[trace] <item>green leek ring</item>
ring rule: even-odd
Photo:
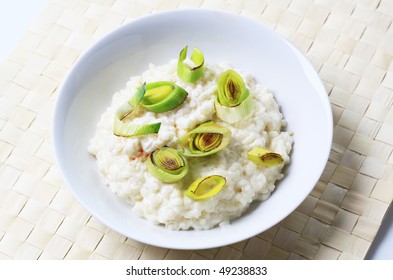
[[[252,102],[252,98],[249,91],[246,87],[242,78],[238,73],[233,70],[228,70],[222,73],[218,79],[216,93],[215,106],[216,114],[218,118],[229,123],[234,123],[240,121],[251,113],[253,106]]]
[[[266,149],[260,148],[261,147],[256,147],[251,150],[248,154],[248,159],[257,164],[265,166],[274,166],[282,164],[284,161],[283,157],[279,154]]]
[[[136,108],[141,105],[148,110],[158,113],[166,112],[179,106],[184,102],[188,95],[188,93],[181,87],[171,82],[161,81],[147,84],[145,82],[128,101],[117,109],[115,113],[113,131],[116,136],[122,136],[127,137],[158,133],[161,126],[160,122],[149,124],[135,124],[130,121],[124,121],[125,118],[133,113]]]
[[[202,52],[198,49],[196,48],[194,49],[190,58],[191,60],[195,65],[194,68],[188,65],[183,61],[186,59],[187,55],[188,45],[181,50],[181,51],[179,55],[177,69],[178,76],[185,82],[195,83],[197,81],[201,78],[204,72],[204,56]]]
[[[150,174],[161,181],[167,183],[172,183],[176,182],[180,180],[187,174],[188,170],[188,164],[187,159],[183,156],[179,154],[177,150],[167,147],[162,147],[164,148],[158,149],[151,153],[146,163],[147,164],[147,168]]]
[[[182,150],[178,151],[182,154],[189,157],[198,157],[211,155],[216,153],[220,151],[226,147],[230,142],[231,130],[223,126],[217,125],[213,121],[209,121],[200,125],[196,128],[179,138],[177,142],[182,146]]]
[[[126,137],[135,136],[158,133],[159,129],[160,129],[161,123],[144,124],[134,124],[131,122],[125,122],[124,119],[129,115],[133,113],[138,106],[142,100],[145,94],[146,90],[146,83],[144,83],[137,91],[131,99],[126,103],[125,103],[116,110],[114,120],[113,131],[116,136],[121,136]]]
[[[187,189],[184,194],[188,197],[194,200],[200,200],[212,197],[213,196],[220,192],[225,185],[226,181],[225,177],[218,175],[212,175],[208,176],[199,178],[192,183]]]
[[[188,94],[186,90],[179,86],[174,83],[166,81],[155,82],[146,84],[146,93],[141,101],[141,105],[146,109],[153,112],[158,113],[166,112],[176,108],[182,104],[186,99]]]

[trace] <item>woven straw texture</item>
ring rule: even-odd
[[[393,197],[393,23],[393,0],[246,0],[137,0],[50,0],[11,55],[0,65],[0,259],[363,259],[380,226]],[[220,248],[192,251],[169,250],[143,244],[120,235],[99,222],[78,204],[65,185],[54,162],[50,136],[50,127],[57,89],[79,55],[99,38],[126,22],[141,16],[163,10],[193,7],[230,11],[264,23],[274,28],[300,49],[310,60],[321,77],[328,91],[334,117],[334,141],[328,163],[318,183],[300,207],[278,225],[246,241]]]

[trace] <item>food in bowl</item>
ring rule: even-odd
[[[201,51],[195,49],[190,59],[186,58],[187,48],[183,48],[179,58],[159,66],[150,64],[148,69],[139,76],[131,77],[125,88],[113,94],[112,103],[106,110],[97,124],[95,133],[87,150],[96,157],[98,169],[106,185],[120,197],[132,204],[131,211],[153,223],[174,230],[204,230],[226,225],[246,212],[252,202],[267,200],[275,188],[276,182],[284,177],[283,168],[290,160],[289,156],[293,143],[292,132],[285,131],[286,123],[272,92],[264,86],[256,82],[252,75],[239,69],[233,69],[228,63],[207,64]]]

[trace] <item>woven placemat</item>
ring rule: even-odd
[[[0,68],[0,259],[360,259],[364,258],[379,228],[393,197],[393,23],[393,1],[387,0],[249,0],[245,1],[227,0],[80,0],[76,1],[50,0],[14,51]],[[191,251],[171,250],[146,245],[127,238],[109,229],[98,221],[79,205],[66,187],[54,162],[50,136],[50,126],[57,89],[80,53],[109,31],[134,18],[161,10],[194,7],[230,11],[264,23],[274,28],[300,49],[310,60],[321,77],[327,89],[334,114],[334,141],[329,160],[318,184],[298,209],[279,224],[259,235],[242,242],[221,248]]]

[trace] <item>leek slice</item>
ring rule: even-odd
[[[190,198],[194,200],[200,200],[205,199],[211,197],[215,195],[222,190],[226,183],[226,178],[219,175],[211,175],[206,177],[202,177],[194,181],[188,188],[185,192],[185,195]]]
[[[181,50],[178,61],[177,70],[178,75],[183,81],[187,82],[194,83],[201,78],[204,72],[204,55],[199,49],[195,48],[194,49],[190,58],[191,60],[194,64],[195,65],[191,66],[186,63],[185,62],[187,55],[188,45]]]
[[[160,130],[161,123],[143,124],[132,124],[131,122],[127,122],[123,121],[126,117],[132,113],[138,106],[142,100],[145,94],[146,90],[146,83],[144,83],[137,91],[131,99],[126,103],[125,103],[116,110],[115,115],[114,122],[113,131],[116,136],[122,136],[126,137],[143,135],[156,133]]]
[[[219,118],[229,123],[234,123],[240,120],[249,115],[252,110],[253,105],[251,96],[243,81],[242,77],[236,72],[232,70],[228,70],[223,73],[220,76],[217,83],[218,87],[216,92],[215,107],[216,113]]]
[[[215,99],[215,104],[214,102],[215,107],[216,115],[222,120],[231,124],[235,123],[241,120],[248,115],[251,111],[253,107],[252,101],[252,97],[250,94],[243,102],[238,105],[234,107],[231,107],[223,106],[219,103],[217,99]]]
[[[158,132],[162,123],[142,124],[134,124],[128,120],[128,122],[122,121],[140,105],[153,112],[158,113],[166,112],[175,108],[182,104],[184,102],[188,95],[187,91],[172,82],[161,81],[147,84],[145,82],[137,91],[131,99],[126,103],[119,107],[115,113],[115,118],[113,131],[115,135],[127,137],[134,136],[159,133]]]
[[[229,144],[231,135],[231,131],[227,128],[216,124],[213,121],[209,121],[200,125],[177,140],[179,144],[183,147],[183,150],[178,151],[183,155],[191,157],[196,157],[207,156],[218,152],[225,148]]]
[[[163,182],[168,183],[172,183],[176,182],[180,180],[187,174],[188,170],[188,163],[185,157],[179,154],[177,150],[168,147],[164,147],[156,150],[152,153],[151,153],[147,161],[147,168],[150,174],[158,179]]]
[[[148,110],[156,113],[160,113],[169,111],[176,108],[184,102],[188,94],[186,90],[179,86],[171,82],[165,81],[160,81],[146,84],[146,92],[143,97],[141,101],[141,105]]]
[[[257,164],[263,165],[266,166],[275,166],[283,163],[284,161],[283,157],[279,154],[262,148],[257,147],[253,149],[248,153],[248,159]]]

